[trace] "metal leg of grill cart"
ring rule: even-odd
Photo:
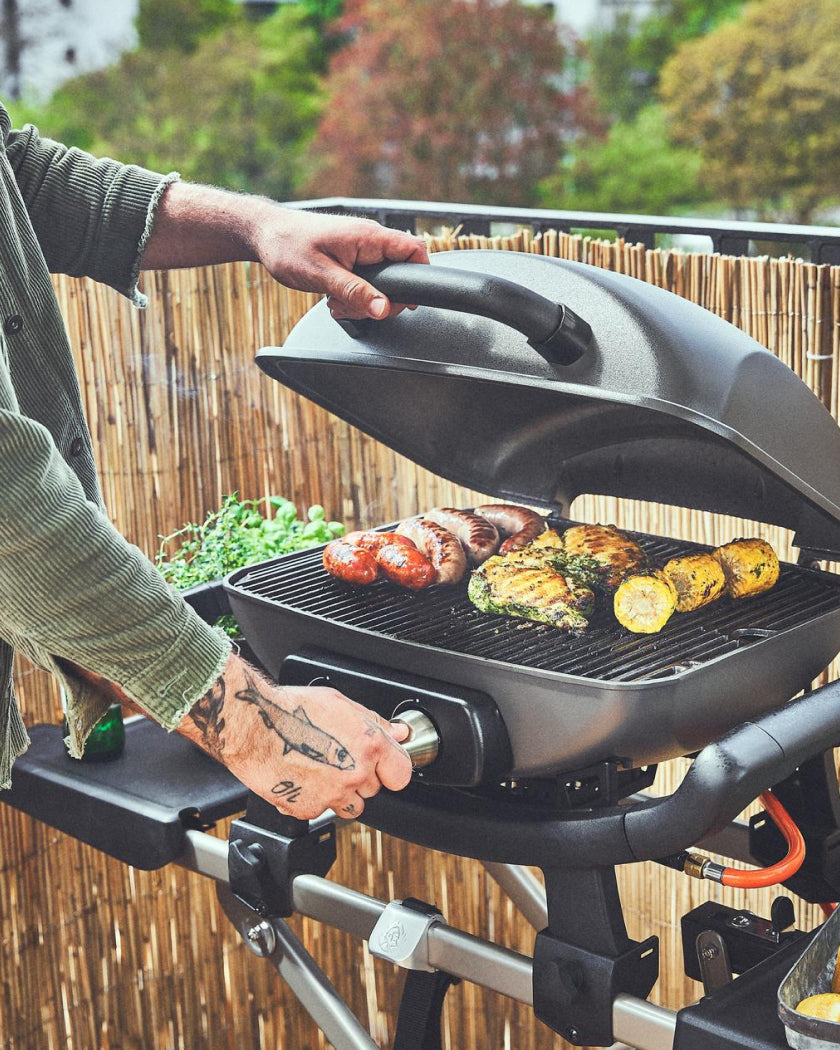
[[[378,1047],[288,925],[281,919],[260,920],[256,913],[236,899],[225,886],[219,885],[218,896],[226,914],[251,949],[272,964],[300,1002],[336,1050],[378,1050]]]
[[[544,929],[548,924],[548,915],[545,890],[542,884],[529,869],[514,865],[487,861],[482,863],[485,869],[535,930]]]
[[[443,924],[431,926],[428,935],[428,961],[435,968],[533,1007],[533,959]],[[300,875],[293,880],[292,893],[295,913],[311,918],[368,940],[377,922],[387,907],[385,903],[344,886],[313,875]],[[626,995],[618,995],[613,1008],[614,1033],[619,1042],[612,1050],[622,1050],[622,1044],[635,1050],[673,1050],[677,1014],[649,1002]],[[182,866],[227,884],[228,842],[199,831],[187,831],[187,849],[178,862]],[[339,1050],[369,1050],[371,1043],[347,1043],[335,1043]],[[330,999],[326,994],[317,1000],[322,1003]]]

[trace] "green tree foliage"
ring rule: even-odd
[[[631,121],[641,109],[655,101],[656,86],[662,66],[683,42],[705,35],[718,25],[737,16],[744,5],[744,0],[660,0],[653,12],[636,25],[630,14],[620,14],[611,30],[594,32],[587,43],[593,90],[601,110],[612,119]]]
[[[700,159],[694,150],[672,147],[668,141],[663,110],[658,106],[648,106],[631,122],[616,123],[603,141],[590,139],[578,148],[571,163],[560,167],[540,184],[540,198],[544,206],[568,210],[603,211],[668,215],[694,206],[704,198],[704,190],[699,179]]]
[[[212,34],[224,25],[235,21],[240,10],[232,0],[141,0],[136,23],[141,48],[156,50],[176,49],[188,53],[194,51],[202,38]]]
[[[68,82],[41,111],[22,114],[40,125],[42,131],[68,144],[162,171],[177,167],[185,178],[290,200],[301,175],[305,145],[316,127],[322,102],[316,74],[320,43],[314,29],[304,24],[305,14],[292,7],[283,7],[269,17],[254,24],[242,19],[226,24],[224,30],[198,40],[190,54],[175,46],[163,51],[146,48],[126,54],[116,66]]]
[[[309,193],[526,205],[534,202],[536,182],[552,168],[571,133],[585,124],[590,115],[584,92],[564,90],[560,80],[568,55],[547,12],[510,0],[414,0],[409,4],[396,4],[389,0],[348,0],[339,29],[351,35],[350,42],[334,57],[326,84],[328,99],[311,154],[318,168],[309,184]]]
[[[661,90],[674,140],[702,154],[702,177],[713,193],[737,208],[754,210],[762,219],[790,219],[808,224],[820,206],[840,199],[840,121],[840,81],[837,76],[837,42],[840,37],[840,4],[835,0],[808,0],[799,4],[783,0],[763,0],[748,5],[738,23],[726,23],[707,36],[684,45],[662,70]]]

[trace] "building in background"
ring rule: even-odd
[[[139,0],[0,0],[0,97],[7,99],[29,98],[41,100],[47,97],[66,79],[107,66],[136,44],[136,32],[134,26]]]
[[[553,9],[557,21],[571,27],[579,37],[585,36],[588,32],[595,28],[607,29],[611,27],[617,15],[621,13],[629,13],[638,19],[644,17],[656,4],[656,0],[523,0],[534,6],[541,6]]]
[[[44,100],[63,82],[75,76],[102,68],[117,60],[123,52],[135,46],[137,39],[134,24],[140,0],[0,0],[0,98]],[[559,22],[571,27],[579,37],[596,27],[609,28],[618,13],[629,11],[641,18],[655,5],[657,0],[523,0],[533,5],[551,8]],[[269,9],[296,0],[238,0],[247,6]]]

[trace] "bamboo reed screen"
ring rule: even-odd
[[[324,503],[329,516],[359,526],[397,518],[438,503],[469,505],[474,495],[438,479],[262,376],[251,361],[257,347],[280,342],[314,298],[277,286],[261,269],[243,264],[146,276],[150,310],[138,313],[110,291],[89,282],[59,278],[57,287],[75,349],[108,506],[119,529],[152,556],[161,536],[188,520],[201,520],[231,490],[249,498],[280,492],[299,504]],[[150,874],[129,869],[5,807],[0,807],[3,843],[0,1042],[5,1049],[187,1050],[313,1050],[327,1044],[272,970],[243,946],[218,910],[211,881],[174,867]],[[620,242],[611,244],[549,231],[538,239],[524,233],[504,240],[447,236],[429,240],[432,248],[493,247],[573,258],[634,275],[685,296],[745,329],[796,371],[840,419],[838,336],[840,332],[840,268],[783,259],[744,259],[653,250]],[[359,826],[343,830],[334,878],[379,898],[414,896],[435,902],[455,925],[530,954],[533,934],[478,864],[418,849]],[[620,882],[631,936],[662,938],[662,975],[652,998],[674,1008],[699,996],[699,987],[682,977],[678,917],[710,895],[767,914],[773,892],[723,891],[649,864],[621,869]],[[293,926],[384,1049],[390,1045],[402,976],[389,965],[373,961],[360,942],[308,921],[293,920]],[[448,1050],[537,1050],[564,1045],[523,1007],[465,983],[451,990],[444,1017]],[[574,510],[584,518],[714,543],[757,530],[753,525],[671,508],[586,498]],[[42,673],[20,666],[17,683],[28,723],[56,719],[57,697]],[[678,762],[660,769],[657,790],[670,791],[684,771]],[[763,526],[759,531],[789,558],[789,535]],[[798,922],[809,929],[821,918],[814,909],[798,907]]]

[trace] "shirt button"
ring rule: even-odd
[[[82,452],[84,445],[82,438],[77,436],[71,442],[69,450],[71,456],[77,456]]]
[[[23,327],[23,318],[19,315],[11,315],[5,319],[4,326],[4,330],[7,335],[13,335],[21,331]]]

